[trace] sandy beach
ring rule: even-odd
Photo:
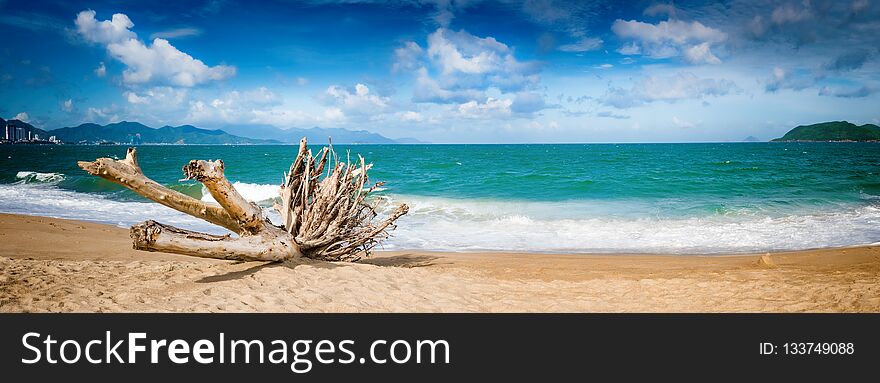
[[[93,223],[0,213],[0,311],[5,312],[876,312],[880,311],[880,246],[870,246],[764,254],[720,256],[539,254],[525,253],[442,253],[418,251],[376,252],[373,257],[356,264],[303,261],[274,264],[257,262],[237,263],[131,250],[127,229]]]

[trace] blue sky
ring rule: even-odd
[[[321,126],[371,130],[393,138],[412,137],[433,142],[618,142],[737,141],[752,135],[764,140],[778,137],[797,124],[843,119],[858,123],[878,123],[880,113],[880,2],[871,0],[837,1],[620,2],[506,1],[265,1],[257,5],[235,0],[181,2],[0,0],[0,117],[18,117],[46,129],[92,122],[139,121],[152,126],[189,124],[209,128],[267,125],[283,128]]]

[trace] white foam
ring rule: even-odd
[[[235,181],[232,186],[247,200],[266,206],[271,206],[271,203],[274,199],[279,198],[280,186],[276,185],[246,183]],[[207,190],[208,189],[203,188],[202,193],[203,193],[202,200],[208,202],[216,202]]]
[[[54,184],[64,180],[64,175],[61,173],[43,173],[31,171],[19,171],[16,175],[16,179],[21,180],[17,183],[50,183]]]
[[[560,252],[643,252],[684,254],[747,252],[801,249],[876,243],[880,240],[880,208],[877,204],[837,206],[837,210],[772,213],[750,211],[675,217],[650,214],[651,203],[632,201],[586,201],[544,202],[448,199],[416,196],[385,195],[377,198],[380,212],[387,213],[400,202],[407,202],[411,208],[409,213],[400,219],[397,229],[385,244],[385,249],[414,249],[456,251],[481,250]],[[43,183],[0,184],[0,211],[4,212],[103,222],[125,227],[150,219],[184,228],[220,234],[226,230],[152,202],[121,202],[96,194],[74,192]],[[235,183],[235,187],[249,199],[257,202],[270,200],[277,191],[277,186]],[[264,209],[274,223],[279,220],[273,209]]]
[[[109,199],[97,194],[79,193],[44,184],[0,184],[0,212],[33,215],[100,222],[125,227],[150,219],[184,228],[219,234],[226,233],[226,230],[159,204],[150,202],[122,202]]]
[[[383,202],[383,211],[388,212],[393,205],[404,201],[411,206],[410,213],[401,218],[397,229],[386,244],[385,249],[421,249],[451,251],[484,250],[566,252],[602,252],[669,253],[682,254],[755,252],[777,250],[792,250],[874,243],[880,240],[880,209],[876,206],[851,206],[835,211],[773,215],[739,212],[691,217],[661,217],[615,209],[619,202],[598,203],[598,208],[580,206],[590,202],[522,202],[482,201],[404,196],[395,196]]]

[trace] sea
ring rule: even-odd
[[[383,215],[402,202],[411,206],[383,247],[388,250],[486,251],[602,253],[728,254],[860,245],[880,242],[880,143],[833,143],[735,143],[577,144],[333,145],[343,161],[360,155],[373,164],[370,180],[387,182],[371,199]],[[223,234],[225,230],[142,198],[121,187],[88,174],[77,167],[76,162],[104,157],[124,158],[126,146],[0,145],[0,212],[94,221],[124,227],[149,219],[190,229]],[[283,176],[296,154],[297,146],[168,146],[139,146],[139,161],[147,177],[198,199],[212,201],[200,183],[182,180],[182,166],[192,159],[223,159],[227,176],[241,194],[265,207],[271,220],[279,220],[271,208]]]

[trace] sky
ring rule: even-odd
[[[88,122],[138,121],[153,127],[188,124],[211,129],[232,126],[318,127],[368,130],[393,138],[410,137],[435,143],[639,142],[740,141],[751,135],[765,141],[780,136],[796,125],[844,119],[858,124],[880,122],[880,0],[676,2],[419,0],[415,1],[272,1],[214,0],[169,2],[108,0],[94,1],[0,0],[0,117],[19,118],[46,130]]]

